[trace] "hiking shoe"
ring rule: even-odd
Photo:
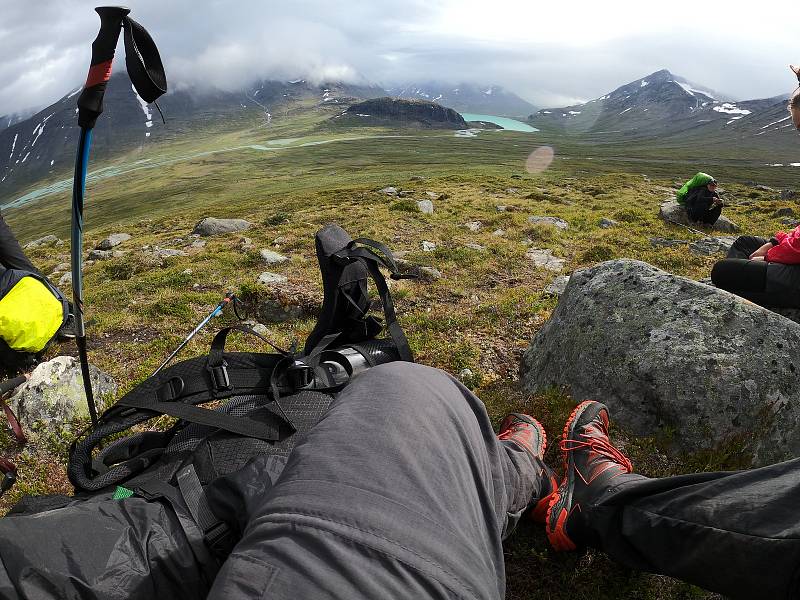
[[[573,550],[585,544],[587,535],[585,531],[584,511],[615,483],[615,479],[634,470],[630,460],[611,444],[608,436],[609,416],[607,407],[601,403],[589,400],[583,402],[576,407],[565,424],[563,438],[560,445],[564,462],[565,476],[555,493],[551,496],[546,515],[546,530],[549,541],[556,551]]]
[[[76,335],[75,330],[75,318],[73,313],[69,313],[67,318],[64,323],[58,331],[56,335],[59,341],[63,341],[75,339]]]
[[[498,439],[508,441],[512,441],[525,450],[536,460],[534,461],[540,470],[541,486],[539,497],[531,507],[531,519],[544,524],[550,496],[557,488],[557,482],[554,472],[544,463],[543,459],[547,444],[546,432],[540,422],[530,416],[519,413],[511,413],[504,418],[501,424]]]

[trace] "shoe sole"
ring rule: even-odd
[[[569,551],[574,550],[578,547],[568,536],[565,529],[565,525],[572,509],[572,491],[574,487],[575,472],[572,452],[564,452],[564,459],[565,477],[558,489],[551,495],[546,515],[546,533],[551,546],[557,551]],[[566,421],[563,432],[563,439],[569,439],[573,425],[578,420],[585,410],[597,402],[589,400],[583,402],[576,407]]]

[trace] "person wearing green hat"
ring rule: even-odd
[[[703,173],[697,173],[691,180],[687,181],[678,193],[678,202],[684,205],[688,216],[691,221],[704,225],[713,225],[721,215],[723,204],[717,190],[717,181],[710,175]]]

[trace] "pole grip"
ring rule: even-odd
[[[91,63],[84,88],[78,99],[78,123],[81,128],[89,129],[93,128],[97,119],[103,111],[103,99],[107,83],[111,75],[113,58],[124,18],[129,14],[130,9],[123,7],[98,7],[94,10],[99,14],[101,22],[100,29],[96,38],[92,44],[92,52]]]

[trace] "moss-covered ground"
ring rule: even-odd
[[[87,249],[112,232],[129,232],[134,238],[122,246],[126,256],[93,264],[84,273],[91,361],[117,378],[122,393],[144,379],[229,289],[245,292],[252,298],[274,293],[255,282],[265,269],[288,276],[291,288],[310,307],[322,300],[313,244],[314,232],[326,223],[337,222],[352,234],[381,240],[413,262],[438,268],[444,277],[437,281],[403,281],[392,284],[399,314],[418,361],[457,374],[467,367],[473,374],[468,381],[497,421],[508,411],[522,411],[540,417],[550,434],[549,462],[557,465],[557,441],[565,418],[576,402],[565,390],[531,397],[520,392],[516,381],[521,353],[558,302],[542,291],[557,275],[535,267],[525,256],[527,248],[546,248],[567,261],[564,273],[620,256],[643,260],[671,272],[697,279],[707,277],[716,257],[695,256],[685,247],[653,247],[649,237],[695,240],[703,236],[660,220],[657,208],[679,183],[705,165],[697,159],[682,161],[678,151],[595,147],[542,134],[485,132],[473,138],[457,138],[450,132],[355,130],[343,133],[319,122],[326,116],[310,109],[276,122],[273,128],[211,133],[157,149],[158,156],[175,159],[159,168],[139,170],[91,184],[87,192]],[[625,569],[597,551],[563,555],[552,553],[540,528],[525,524],[506,546],[510,598],[527,600],[571,598],[619,599],[711,598],[711,594],[672,579]],[[749,178],[774,187],[800,187],[784,170],[761,168],[753,160],[744,167],[720,162],[715,172],[726,191],[727,215],[749,233],[768,236],[783,226],[773,211],[797,203],[744,184]],[[0,450],[20,463],[20,483],[0,501],[4,511],[24,493],[69,492],[64,470],[68,445],[81,423],[73,423],[51,436],[35,455],[18,451],[5,432],[0,432]],[[621,436],[638,471],[651,476],[738,466],[728,455],[678,458],[665,453],[658,440]],[[50,232],[67,239],[70,199],[58,194],[6,215],[24,242]],[[141,247],[184,248],[195,223],[205,216],[246,218],[256,225],[250,231],[209,238],[206,246],[170,260],[162,268],[149,266]],[[269,326],[269,337],[280,345],[305,337],[315,322],[312,316]],[[542,173],[529,174],[524,167],[527,156],[544,143],[557,149],[554,163]],[[32,259],[47,273],[69,258],[67,246],[32,250]],[[198,336],[184,352],[183,357],[205,353],[215,328],[234,319],[227,314]],[[567,231],[527,223],[529,215],[558,216],[570,224]],[[270,247],[292,258],[278,267],[263,266],[257,250]],[[427,191],[439,194],[433,215],[418,213],[414,199],[425,199]],[[401,199],[379,192],[385,185],[414,192]],[[256,350],[250,340],[236,339],[232,348]],[[600,228],[601,217],[618,221],[616,228]],[[422,252],[423,239],[437,244],[434,252]],[[475,233],[463,225],[473,220],[483,224]],[[242,237],[251,238],[253,249],[242,250]],[[70,344],[49,351],[75,353]],[[303,138],[269,145],[269,140]],[[250,145],[280,148],[276,150],[252,149]]]

